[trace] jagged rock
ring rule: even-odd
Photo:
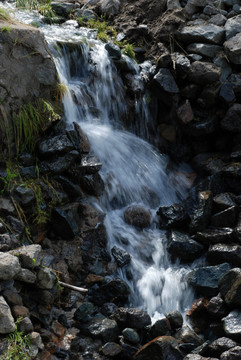
[[[111,250],[112,254],[116,261],[119,267],[122,267],[131,262],[131,258],[130,254],[126,252],[126,251],[122,249],[117,247],[118,246],[114,246]]]
[[[3,216],[10,215],[14,215],[15,211],[15,208],[11,200],[2,196],[1,195],[0,202],[0,215]]]
[[[64,176],[58,176],[57,179],[63,187],[63,188],[68,195],[70,200],[75,200],[79,198],[83,198],[84,195],[82,190],[79,185],[74,183],[66,177]]]
[[[80,232],[79,222],[79,218],[78,211],[79,205],[80,204],[76,203],[74,204],[70,204],[60,208],[54,208],[52,212],[52,221],[51,221],[54,231],[60,236],[65,239],[71,239]]]
[[[186,314],[190,320],[190,323],[195,331],[199,332],[204,332],[208,326],[209,321],[208,316],[207,308],[208,300],[205,298],[199,298],[201,299],[196,299],[193,303],[191,308]]]
[[[161,336],[149,342],[140,348],[133,358],[136,360],[150,360],[150,358],[153,360],[168,360],[168,358],[175,360],[182,360],[183,358],[182,354],[179,349],[178,347],[178,343],[176,339],[170,336]]]
[[[121,49],[116,45],[112,43],[107,43],[105,46],[105,48],[107,51],[110,57],[115,60],[120,60],[121,58]]]
[[[187,50],[189,53],[193,53],[198,54],[205,57],[214,58],[217,54],[218,53],[222,51],[222,47],[218,45],[209,44],[197,43],[193,43],[187,46]]]
[[[75,150],[73,150],[62,156],[58,156],[57,158],[53,158],[49,160],[42,161],[39,166],[39,170],[41,174],[45,175],[46,174],[52,174],[57,175],[62,173],[68,170],[73,164],[76,158],[79,157],[79,153]]]
[[[121,307],[110,317],[117,321],[117,323],[120,328],[124,328],[129,327],[139,330],[139,329],[143,329],[146,326],[151,324],[151,319],[149,315],[144,311],[137,308],[123,308]]]
[[[60,16],[63,17],[68,17],[68,16],[74,8],[74,3],[66,2],[51,2],[51,6],[55,13]]]
[[[223,244],[217,243],[219,244],[210,245],[209,250],[208,248],[207,258],[208,262],[212,264],[219,264],[224,262],[228,262],[234,266],[241,266],[241,246],[236,244]]]
[[[32,284],[35,283],[36,279],[36,277],[35,273],[34,273],[28,269],[21,269],[20,272],[17,273],[14,278],[15,278],[15,280],[21,281],[23,282]]]
[[[194,210],[193,214],[189,228],[192,234],[198,231],[205,229],[209,222],[212,208],[212,200],[213,196],[211,191],[203,191],[198,193],[198,209]]]
[[[122,333],[124,340],[125,340],[133,344],[137,344],[140,343],[140,339],[139,335],[134,329],[130,328],[125,328],[122,332]]]
[[[14,318],[23,317],[23,318],[28,317],[29,317],[30,313],[29,314],[29,309],[25,306],[21,306],[15,305],[14,307],[13,305],[12,311]]]
[[[219,95],[221,99],[222,99],[227,103],[232,103],[234,102],[236,98],[233,89],[232,85],[229,83],[225,83],[224,85],[223,83],[220,89]]]
[[[202,338],[195,333],[189,326],[185,325],[179,330],[177,332],[175,336],[178,341],[182,343],[185,343],[192,344],[193,349],[200,345],[204,342]]]
[[[216,195],[213,200],[213,207],[216,213],[217,212],[218,212],[226,209],[232,206],[235,206],[236,204],[233,199],[234,198],[233,194],[229,193],[222,193],[217,195]]]
[[[203,10],[203,13],[206,15],[214,15],[218,13],[220,11],[214,6],[208,5],[207,4]]]
[[[189,261],[193,260],[199,256],[200,256],[203,250],[203,246],[194,240],[192,239],[186,234],[176,231],[171,231],[169,242],[167,249],[170,254],[180,258],[183,260]]]
[[[241,104],[235,103],[229,108],[225,116],[221,121],[221,127],[225,130],[232,133],[241,132]]]
[[[178,0],[167,0],[167,9],[170,10],[181,8],[180,1]]]
[[[187,222],[188,220],[188,216],[186,211],[182,204],[174,204],[173,205],[160,207],[157,213],[160,217],[160,219],[161,225],[160,223],[161,228],[176,228],[184,226]]]
[[[229,337],[239,342],[241,341],[241,312],[237,310],[233,310],[235,311],[230,312],[228,316],[222,319],[223,321],[223,327],[227,337]]]
[[[44,348],[44,345],[41,338],[40,334],[37,332],[33,332],[35,331],[31,332],[31,334],[29,334],[29,339],[31,343],[31,344],[36,346],[41,350],[45,349]]]
[[[158,72],[154,77],[152,82],[154,83],[152,84],[161,90],[170,94],[175,94],[179,92],[179,89],[172,74],[171,74],[170,70],[166,69],[167,68],[163,68],[158,71]]]
[[[183,360],[218,360],[217,358],[205,357],[202,356],[198,354],[187,354],[189,355],[185,356]]]
[[[12,254],[19,257],[20,262],[23,268],[32,269],[36,266],[40,266],[41,257],[41,253],[42,249],[40,245],[36,244],[31,244],[33,245],[29,245],[21,247],[11,251],[11,255]]]
[[[238,206],[234,205],[220,212],[219,212],[212,216],[211,221],[211,225],[215,227],[223,227],[221,226],[227,227],[231,227],[235,224],[237,217],[237,207]]]
[[[213,83],[219,80],[220,76],[220,68],[218,68],[215,64],[211,63],[198,61],[194,61],[191,65],[188,74],[189,81],[199,85],[205,85]]]
[[[238,33],[238,34],[226,41],[223,46],[224,46],[225,53],[226,53],[230,61],[234,64],[241,64],[241,33]]]
[[[218,283],[221,295],[222,295],[227,305],[234,306],[240,306],[241,304],[241,269],[239,268],[234,268],[229,271],[221,278],[220,278]]]
[[[89,155],[86,155],[82,156],[80,165],[78,167],[78,171],[80,174],[81,175],[87,175],[94,174],[100,170],[102,166],[102,164],[96,156],[87,154]]]
[[[29,317],[24,317],[26,318],[21,319],[19,323],[19,330],[24,333],[26,334],[29,333],[33,332],[34,328],[32,323]]]
[[[193,120],[194,118],[194,116],[190,102],[187,99],[186,102],[177,109],[177,115],[179,119],[180,119],[183,124],[187,124]],[[173,204],[176,205],[180,205],[178,204]]]
[[[181,30],[177,35],[177,38],[182,41],[186,43],[194,43],[194,42],[218,44],[222,44],[225,34],[225,30],[221,27],[215,25],[209,24],[205,25],[193,26],[184,26]]]
[[[16,324],[15,326],[14,320],[12,316],[10,308],[6,302],[3,296],[0,296],[0,319],[1,323],[0,330],[0,334],[7,334],[14,331],[16,328]]]
[[[118,0],[102,0],[100,1],[102,13],[104,14],[111,15],[115,15],[119,13],[120,5],[120,1]]]
[[[241,15],[237,15],[227,20],[224,27],[226,32],[226,40],[228,40],[237,34],[241,32]]]
[[[8,280],[13,279],[15,275],[19,272],[20,272],[21,268],[18,257],[14,256],[9,253],[0,253],[0,279],[3,280]]]
[[[210,316],[215,318],[220,319],[228,314],[228,309],[221,296],[215,296],[217,297],[212,297],[207,305],[207,310],[210,315]]]
[[[241,214],[239,214],[236,228],[234,230],[234,237],[235,241],[239,243],[240,245],[241,243]]]
[[[241,92],[241,75],[239,74],[231,74],[228,78],[229,83],[232,85],[233,90],[236,95],[239,95]]]
[[[26,207],[27,207],[32,204],[35,200],[35,195],[33,190],[32,189],[25,186],[20,186],[22,185],[15,187],[14,192],[14,198],[19,202],[21,206]]]
[[[12,306],[13,305],[23,305],[22,297],[15,291],[14,290],[6,289],[3,293],[3,295],[8,304]]]
[[[93,174],[82,176],[79,178],[79,182],[81,186],[86,193],[90,195],[99,196],[103,193],[104,189],[104,183],[101,177],[98,173],[94,173],[96,174]]]
[[[45,139],[39,143],[38,148],[40,154],[46,157],[59,154],[62,153],[66,153],[74,149],[73,143],[71,142],[67,136],[68,135],[60,135]]]
[[[105,318],[103,319],[96,319],[92,320],[90,325],[88,326],[88,330],[91,336],[103,339],[105,341],[116,341],[119,333],[119,330],[116,322],[117,321]]]
[[[170,335],[171,333],[171,326],[168,319],[164,317],[164,318],[158,320],[152,325],[150,329],[150,333],[152,337],[153,338],[157,338],[155,337],[166,335]]]
[[[188,283],[196,288],[196,290],[207,296],[215,296],[218,292],[218,280],[227,273],[230,269],[230,265],[228,263],[224,263],[219,265],[214,266],[210,266],[198,268],[192,271],[187,275],[187,279]]]
[[[226,351],[237,346],[237,343],[234,341],[226,337],[222,337],[215,340],[210,344],[209,349],[209,351],[213,357],[214,356],[220,357],[221,354]]]
[[[222,14],[217,14],[213,16],[212,16],[210,20],[208,21],[211,25],[212,24],[222,27],[220,26],[224,26],[225,22],[226,24],[227,18]]]
[[[85,302],[81,304],[75,312],[74,314],[74,318],[78,321],[81,322],[85,322],[90,320],[93,313],[95,309],[93,304],[89,302]]]
[[[239,360],[241,357],[241,347],[239,346],[237,346],[233,348],[229,350],[228,350],[221,354],[220,359],[221,360]]]
[[[167,314],[166,313],[166,317],[169,321],[172,329],[177,329],[182,327],[183,323],[183,319],[182,314],[178,311],[176,310],[171,312]]]
[[[5,252],[10,250],[11,249],[16,248],[19,244],[18,239],[12,234],[13,235],[5,234],[0,234],[0,252]]]
[[[232,68],[230,65],[230,63],[224,55],[218,54],[218,56],[213,60],[214,64],[221,68],[221,73],[220,80],[222,83],[226,81],[228,77],[232,74]]]
[[[52,289],[56,283],[56,277],[53,272],[49,269],[45,268],[40,268],[37,274],[37,287],[43,289]]]
[[[233,229],[231,228],[210,228],[197,233],[195,236],[195,240],[196,240],[200,242],[205,245],[213,244],[218,243],[230,242],[232,238],[233,233]]]
[[[101,313],[107,317],[108,317],[117,311],[118,309],[117,305],[116,305],[113,303],[105,303],[101,308]]]
[[[109,342],[102,346],[100,350],[103,355],[110,357],[114,357],[118,355],[122,352],[122,349],[120,345],[116,343],[112,342]]]
[[[109,281],[105,284],[101,285],[99,289],[95,292],[95,296],[92,300],[95,304],[101,305],[105,302],[123,302],[127,301],[130,291],[129,287],[123,280],[119,279],[114,279]]]
[[[137,206],[130,206],[125,210],[124,214],[124,218],[125,222],[136,227],[143,228],[150,226],[151,222],[151,215],[150,211],[143,207],[144,206],[139,206],[135,205]]]

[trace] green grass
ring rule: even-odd
[[[10,17],[9,11],[5,10],[7,9],[0,8],[0,20],[3,21],[10,21],[11,19],[11,15]]]
[[[133,59],[136,60],[134,49],[134,46],[132,44],[128,43],[124,43],[123,47],[122,48],[123,53]]]
[[[9,33],[12,29],[12,27],[7,25],[6,26],[2,26],[0,30],[2,31],[0,32],[4,32]]]

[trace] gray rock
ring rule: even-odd
[[[194,270],[190,272],[187,276],[187,280],[189,284],[193,286],[199,291],[203,294],[207,296],[213,296],[217,295],[218,291],[218,283],[219,279],[225,275],[230,269],[230,265],[228,263],[224,263],[219,265],[213,266],[202,267]]]
[[[11,313],[10,307],[9,307],[4,298],[5,297],[0,296],[0,324],[1,322],[0,330],[0,334],[7,334],[14,331],[16,328],[13,317]]]
[[[34,328],[32,323],[29,317],[24,317],[19,323],[19,330],[24,333],[29,333],[33,332]]]
[[[35,196],[34,191],[26,186],[20,186],[22,185],[15,187],[14,192],[14,198],[19,202],[21,206],[26,207],[32,204],[35,200]]]
[[[89,9],[84,9],[83,11],[79,9],[77,9],[75,13],[79,11],[81,12],[78,17],[82,17],[83,21],[87,21],[91,19],[97,20],[98,16],[97,15],[93,10]]]
[[[58,135],[41,141],[38,147],[40,154],[47,157],[52,155],[56,155],[62,153],[66,153],[74,149],[74,147],[72,143],[66,135]]]
[[[238,345],[237,344],[235,341],[234,341],[226,337],[222,337],[215,340],[210,344],[209,349],[209,350],[213,356],[218,356],[219,358],[221,354],[226,351]]]
[[[9,215],[14,215],[15,211],[15,208],[10,199],[1,196],[0,201],[0,215],[4,215],[2,216]]]
[[[15,275],[15,280],[21,281],[23,282],[32,284],[36,282],[36,277],[35,273],[34,273],[28,269],[21,269],[20,272],[17,273],[17,275]]]
[[[124,338],[124,340],[125,340],[131,343],[136,344],[140,343],[140,339],[139,335],[134,329],[130,328],[125,328],[122,332],[122,334]]]
[[[227,19],[224,15],[220,14],[218,14],[213,16],[212,16],[210,20],[209,21],[210,24],[213,24],[219,26],[224,26],[225,22],[226,24]]]
[[[179,258],[186,261],[191,261],[200,256],[203,250],[203,246],[194,240],[192,239],[186,234],[176,231],[171,231],[169,242],[167,249],[170,254]]]
[[[19,257],[20,262],[23,268],[32,269],[36,266],[40,266],[41,257],[41,253],[42,249],[40,245],[36,244],[32,244],[32,245],[23,246],[14,250],[13,249],[10,253]]]
[[[102,166],[102,164],[96,156],[92,155],[86,155],[82,156],[80,165],[78,166],[78,170],[81,176],[82,175],[87,175],[94,174],[100,170]]]
[[[181,8],[180,1],[178,0],[167,0],[167,9],[170,10]]]
[[[232,239],[233,231],[233,229],[231,228],[210,228],[197,233],[195,236],[195,240],[196,240],[206,245],[218,243],[223,243]]]
[[[57,280],[55,275],[54,274],[50,269],[44,268],[40,268],[37,274],[37,287],[41,289],[52,289],[56,283]]]
[[[227,61],[226,57],[222,55],[220,55],[213,60],[214,64],[221,68],[221,72],[220,81],[223,82],[225,82],[232,72],[232,68],[229,61]]]
[[[91,336],[95,337],[100,338],[105,341],[116,341],[119,333],[119,330],[116,321],[105,318],[103,319],[94,319],[88,327],[88,330]]]
[[[241,92],[241,75],[239,74],[231,74],[228,79],[229,82],[232,86],[233,90],[236,95],[239,95]]]
[[[207,4],[203,10],[203,13],[206,15],[213,15],[218,14],[219,10],[214,6],[208,5]]]
[[[75,312],[74,314],[74,318],[78,321],[81,322],[85,322],[89,320],[95,309],[93,304],[89,302],[85,302],[81,304]]]
[[[201,345],[204,342],[202,338],[195,333],[189,326],[185,325],[179,330],[178,330],[175,336],[178,341],[182,343],[188,343],[193,345],[193,349],[194,348]]]
[[[42,341],[42,339],[39,333],[37,332],[31,332],[31,334],[29,334],[29,339],[31,343],[31,344],[36,346],[41,350],[45,349],[44,348],[44,345]]]
[[[209,222],[212,209],[212,201],[213,197],[211,191],[203,191],[198,193],[198,209],[194,210],[193,214],[189,228],[192,234],[202,230],[205,229]]]
[[[210,264],[219,264],[224,262],[228,262],[234,266],[241,266],[241,246],[236,244],[213,244],[215,245],[210,245],[210,246],[207,253],[207,259]]]
[[[180,204],[172,204],[174,205],[160,207],[156,214],[160,216],[160,227],[163,228],[178,228],[183,226],[187,223],[188,219],[188,216],[186,211],[184,207]]]
[[[221,360],[237,360],[241,359],[241,346],[237,346],[233,348],[229,350],[228,350],[221,354],[220,359]]]
[[[78,213],[79,204],[75,203],[77,204],[72,204],[64,206],[60,208],[54,208],[52,212],[52,225],[55,232],[60,236],[65,239],[70,239],[72,238],[80,232],[80,228],[79,223],[80,221]]]
[[[8,304],[12,306],[13,305],[23,305],[22,297],[15,291],[10,289],[6,289],[3,293],[3,295]]]
[[[0,280],[8,280],[13,279],[15,275],[19,272],[20,272],[21,268],[18,257],[14,256],[9,253],[0,253]]]
[[[177,35],[177,38],[182,41],[186,43],[200,42],[203,43],[209,43],[221,45],[224,39],[225,34],[225,30],[221,27],[215,25],[209,24],[205,25],[193,26],[184,26],[181,30]]]
[[[149,210],[142,206],[136,205],[132,205],[134,206],[130,206],[125,210],[124,214],[124,218],[125,222],[136,227],[143,228],[150,226],[151,222],[151,214]]]
[[[218,285],[220,290],[220,292],[224,299],[227,305],[234,306],[240,306],[241,304],[241,269],[239,268],[234,268],[227,272],[223,277],[219,279]]]
[[[226,40],[228,40],[237,34],[241,32],[241,15],[238,15],[233,17],[229,19],[228,19],[225,25],[226,35]]]
[[[219,80],[221,73],[220,68],[215,65],[216,64],[205,62],[196,61],[191,64],[191,66],[188,75],[189,80],[194,83],[200,85],[204,85],[213,83]]]
[[[158,320],[153,324],[152,325],[150,329],[150,333],[153,339],[159,336],[166,336],[171,334],[171,326],[169,320],[165,317]]]
[[[153,84],[162,90],[166,92],[171,94],[175,94],[179,92],[179,89],[176,83],[174,78],[169,70],[165,68],[163,68],[158,71],[158,73],[154,76],[153,80]]]
[[[229,337],[239,342],[241,341],[241,312],[237,310],[233,310],[235,311],[230,312],[228,316],[222,319],[223,323],[223,327],[227,337]]]
[[[198,354],[187,354],[189,355],[185,356],[183,360],[219,360],[218,358],[204,357]]]
[[[79,179],[78,179],[80,184],[83,189],[87,194],[97,196],[101,196],[104,190],[104,183],[101,177],[98,173],[94,173],[96,174],[92,174],[79,177]]]
[[[224,49],[229,59],[233,64],[237,64],[237,65],[241,64],[241,33],[238,33],[238,34],[228,40],[224,43]]]
[[[112,15],[117,15],[119,13],[120,7],[120,1],[118,0],[101,0],[100,2],[101,6],[101,10],[103,14]]]
[[[129,327],[139,330],[139,329],[143,329],[146,326],[151,324],[151,319],[149,315],[144,311],[137,308],[123,308],[121,307],[110,317],[117,321],[117,323],[120,328],[124,328]]]
[[[54,157],[49,160],[42,161],[39,166],[39,170],[41,174],[45,175],[51,173],[57,175],[62,173],[68,170],[72,165],[77,157],[79,157],[79,153],[75,150],[73,150],[62,156]]]
[[[74,3],[62,2],[51,2],[51,6],[55,13],[60,16],[67,17],[71,12],[74,8]]]
[[[166,313],[166,317],[169,321],[172,329],[177,329],[182,327],[183,323],[183,319],[182,314],[178,311],[176,310],[171,312],[167,314]]]
[[[116,261],[119,267],[121,267],[125,266],[125,265],[130,263],[131,259],[131,258],[130,254],[126,252],[126,251],[122,249],[117,247],[118,246],[114,246],[111,250],[112,254]]]
[[[114,357],[118,355],[122,352],[122,348],[119,344],[112,342],[108,342],[103,346],[102,346],[100,350],[102,354],[108,357]]]
[[[205,57],[214,58],[217,54],[217,53],[222,51],[222,47],[218,45],[208,44],[194,43],[187,46],[187,51],[191,53],[195,53]]]
[[[227,315],[229,311],[229,310],[221,296],[217,295],[219,296],[213,297],[212,297],[207,305],[207,310],[211,317],[216,319],[220,319]]]
[[[117,60],[121,59],[121,49],[116,45],[112,43],[107,43],[105,46],[105,48],[107,51],[109,55],[112,59]]]
[[[241,104],[235,103],[229,108],[225,116],[221,121],[221,128],[225,130],[232,133],[241,132]]]

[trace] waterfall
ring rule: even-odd
[[[55,25],[45,25],[41,27],[49,44],[58,72],[60,80],[66,87],[66,93],[63,100],[67,123],[69,127],[74,121],[78,123],[88,136],[93,151],[103,164],[100,174],[105,183],[105,192],[100,200],[103,211],[106,215],[105,222],[108,238],[109,251],[115,245],[131,254],[131,262],[128,269],[120,268],[118,275],[126,281],[131,289],[130,306],[139,306],[148,312],[155,319],[172,310],[179,310],[183,313],[193,300],[193,294],[183,279],[185,274],[189,270],[188,266],[171,263],[166,250],[167,240],[165,232],[159,229],[155,214],[159,206],[168,205],[178,202],[185,196],[184,178],[176,179],[177,187],[166,173],[167,157],[158,153],[155,148],[139,136],[148,137],[148,125],[151,121],[149,112],[144,95],[136,100],[136,115],[139,124],[137,128],[133,126],[132,133],[125,130],[123,120],[127,115],[127,106],[125,100],[125,89],[120,76],[103,43],[97,40],[95,31],[82,28],[76,28],[75,22],[70,21],[61,26]],[[151,226],[143,230],[138,229],[125,223],[123,213],[129,205],[142,205],[150,211],[152,219]],[[36,14],[17,12],[16,16],[29,23],[36,18]],[[135,69],[135,78],[141,88],[143,86],[139,66],[132,64]],[[133,61],[124,57],[124,61]]]

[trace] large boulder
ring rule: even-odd
[[[111,316],[118,324],[119,327],[122,328],[130,327],[138,330],[142,329],[146,326],[151,324],[151,319],[149,315],[144,311],[137,308],[123,308],[121,307]]]
[[[198,42],[203,43],[222,44],[225,34],[225,30],[221,27],[211,24],[206,24],[204,25],[188,26],[184,26],[178,34],[178,39],[186,43]]]
[[[172,231],[170,235],[169,242],[167,249],[170,254],[181,259],[185,261],[189,261],[193,260],[199,256],[200,256],[203,250],[203,246],[195,240],[191,239],[188,235],[178,231]]]
[[[219,80],[221,74],[220,69],[220,68],[215,65],[215,64],[207,62],[196,61],[192,63],[188,73],[188,77],[190,81],[196,84],[201,85],[205,85],[213,83]]]
[[[241,63],[241,33],[238,33],[238,34],[228,40],[224,43],[224,49],[230,61],[234,64],[240,65]]]
[[[130,206],[125,210],[124,214],[124,218],[125,222],[136,227],[143,228],[150,226],[151,222],[151,215],[150,211],[145,208],[145,207],[137,205],[132,205],[134,206]]]
[[[13,279],[14,276],[19,272],[20,272],[21,268],[18,257],[16,256],[14,256],[9,253],[0,253],[0,280],[8,280]]]
[[[227,305],[232,306],[241,306],[241,269],[239,268],[235,268],[233,269],[232,269],[228,272],[221,278],[219,280],[218,284],[220,292],[225,301]]]
[[[0,330],[0,334],[7,334],[14,331],[16,327],[10,308],[6,302],[3,296],[0,296],[0,324],[1,322]]]
[[[237,34],[241,32],[241,15],[237,15],[227,20],[227,21],[225,24],[226,35],[226,39],[228,40]]]
[[[229,337],[239,342],[241,341],[241,313],[239,310],[235,310],[231,312],[230,311],[229,315],[224,318],[223,319],[223,327],[227,337]]]

